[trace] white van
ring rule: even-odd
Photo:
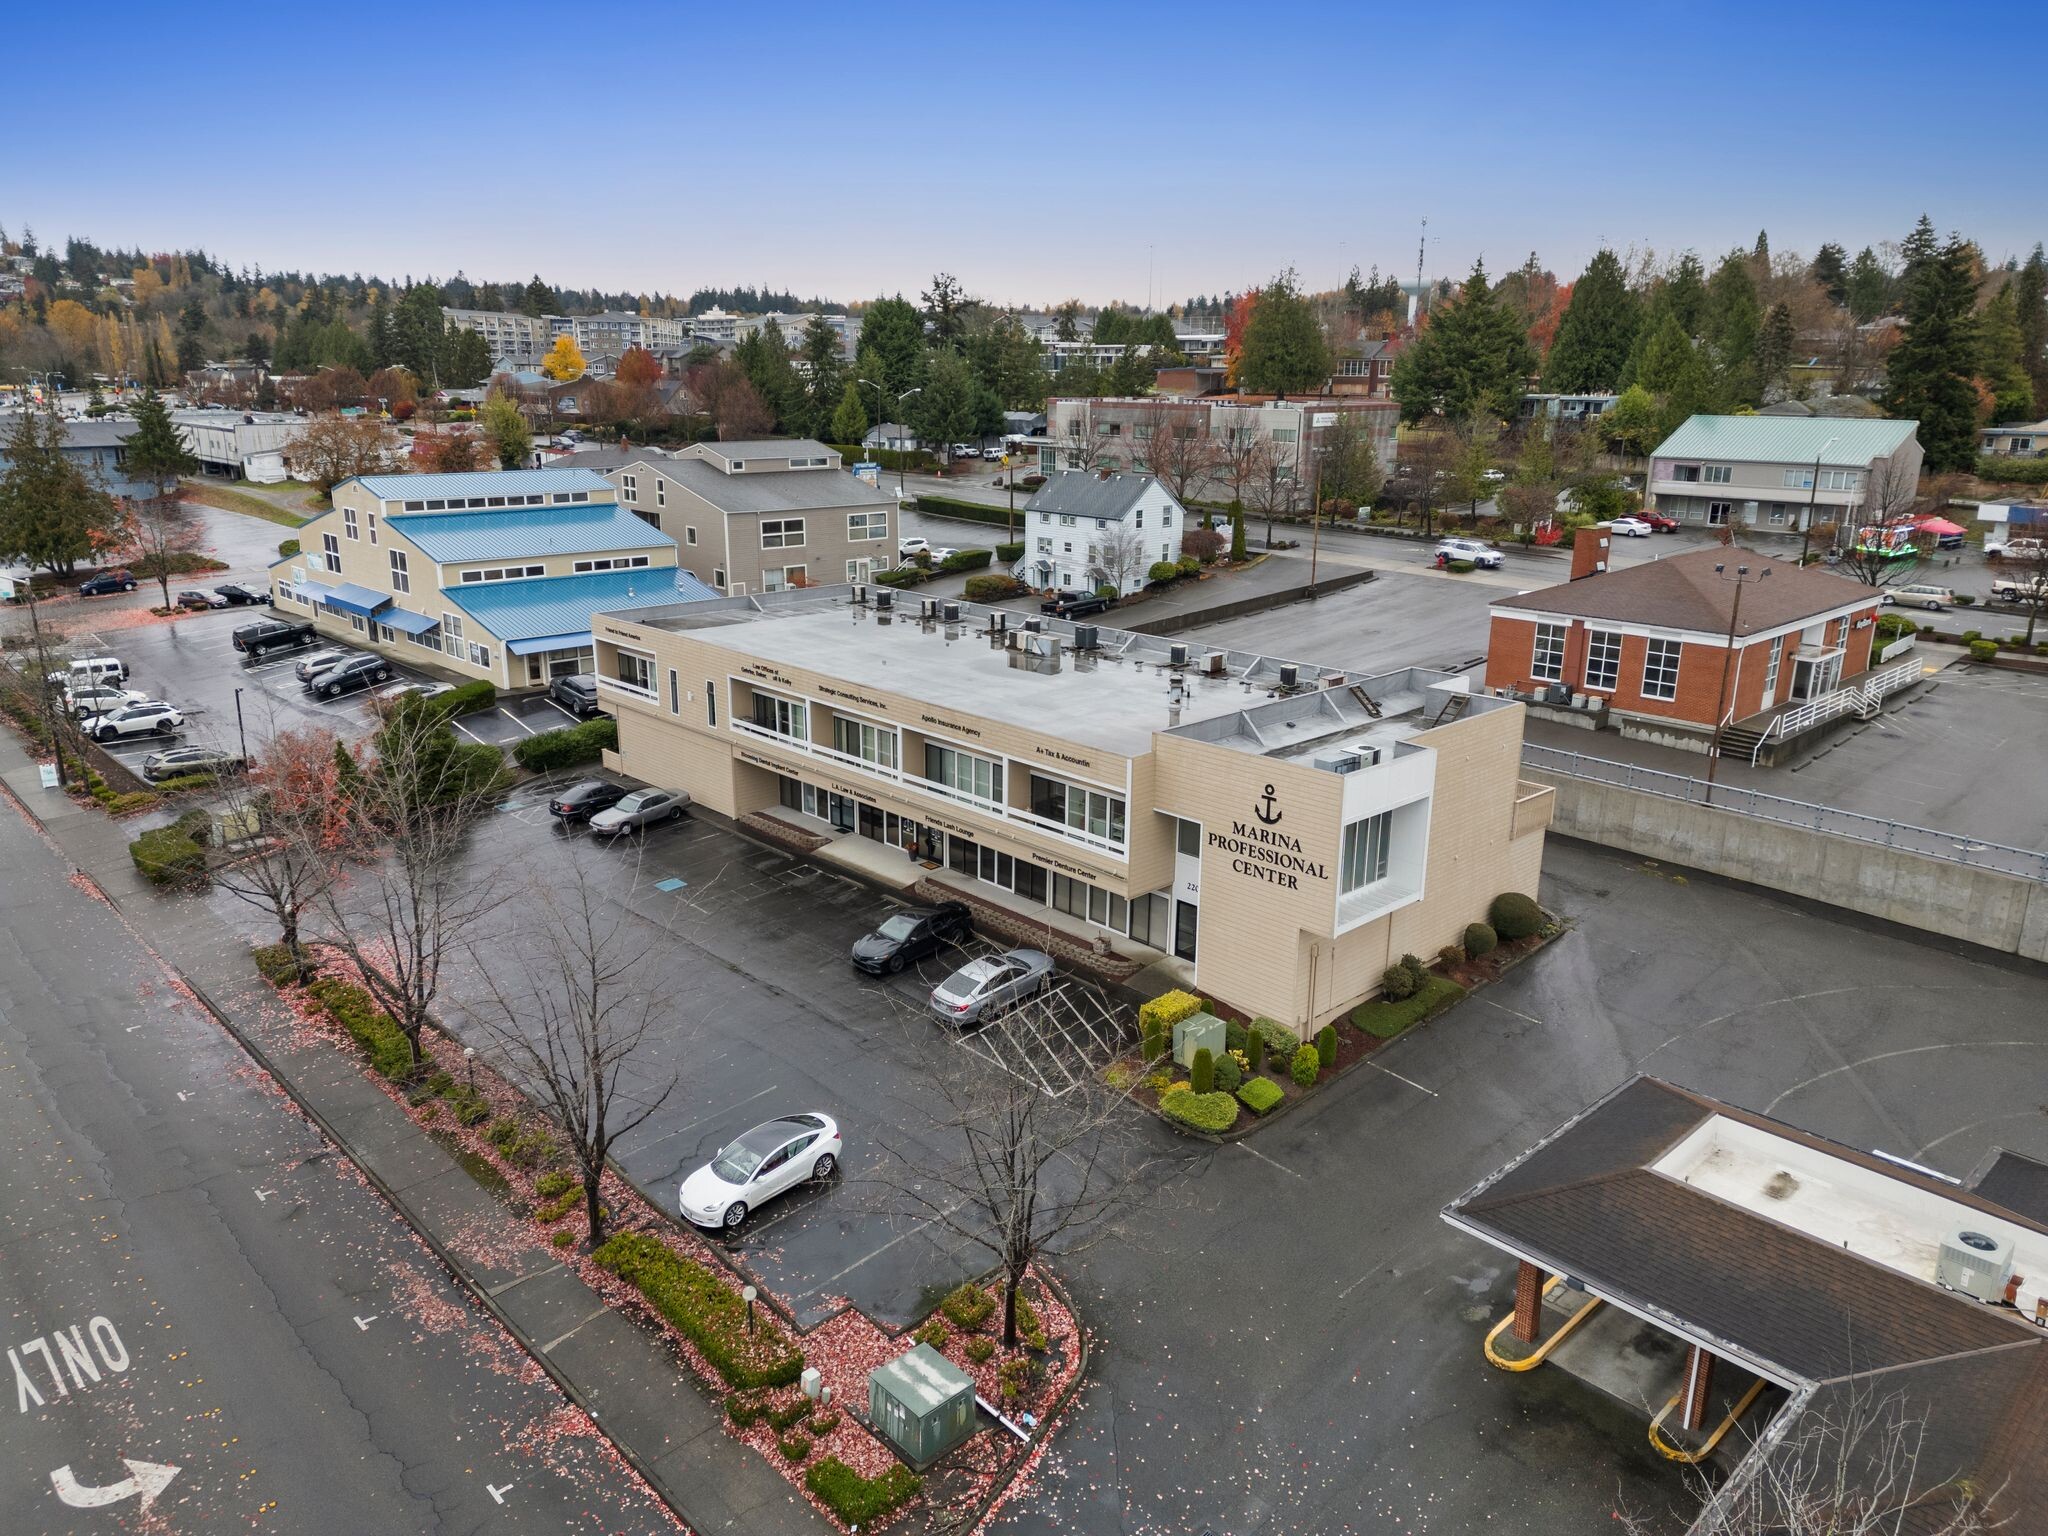
[[[71,688],[80,688],[117,684],[127,681],[128,670],[123,662],[112,656],[74,658],[68,671],[49,673],[48,682]]]

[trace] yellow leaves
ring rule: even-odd
[[[567,381],[582,377],[588,364],[572,337],[567,334],[557,337],[540,369],[547,377],[560,381]]]
[[[82,356],[91,349],[95,322],[91,311],[75,300],[61,299],[48,306],[46,320],[49,330],[56,335],[67,352],[75,356]]]

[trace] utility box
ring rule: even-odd
[[[1172,1053],[1174,1061],[1183,1068],[1191,1069],[1195,1051],[1207,1047],[1213,1059],[1223,1056],[1226,1048],[1226,1028],[1223,1020],[1214,1014],[1199,1011],[1172,1025]]]
[[[874,1369],[870,1374],[869,1423],[892,1443],[915,1470],[923,1472],[944,1453],[968,1438],[975,1431],[975,1399],[973,1381],[964,1371],[928,1345],[920,1344],[907,1354]]]

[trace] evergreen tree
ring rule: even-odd
[[[1976,289],[1973,248],[1954,236],[1931,256],[1914,251],[1904,281],[1902,337],[1889,355],[1884,405],[1889,416],[1916,420],[1928,472],[1968,471],[1975,465],[1978,400],[1972,380],[1978,355],[1973,312]]]
[[[482,385],[491,375],[493,367],[489,345],[479,332],[463,327],[453,327],[445,332],[439,355],[439,379],[443,388],[466,389]]]
[[[922,316],[916,308],[899,295],[874,301],[865,312],[856,363],[858,376],[882,385],[887,397],[886,410],[895,411],[895,398],[922,383],[926,354]]]
[[[859,445],[869,429],[869,423],[861,396],[862,392],[856,380],[849,378],[845,381],[841,396],[830,422],[830,441],[840,444]]]
[[[538,318],[554,312],[556,303],[554,292],[535,274],[520,295],[519,306],[520,311],[532,317]]]
[[[2038,242],[2016,277],[2015,312],[2020,333],[2022,362],[2032,380],[2037,408],[2048,401],[2048,254]]]
[[[1637,384],[1623,390],[1612,407],[1598,418],[1596,431],[1617,451],[1636,457],[1646,457],[1662,438],[1663,417],[1657,401],[1645,387]]]
[[[1914,229],[1900,245],[1903,268],[1900,279],[1901,289],[1910,288],[1919,273],[1938,258],[1942,247],[1929,217],[1923,212]]]
[[[1769,263],[1770,253],[1767,231],[1760,230],[1753,248],[1752,259],[1760,263]]]
[[[62,452],[69,436],[65,425],[53,412],[25,410],[16,414],[4,449],[5,471],[0,474],[0,560],[45,569],[60,577],[69,577],[94,551],[120,536],[124,520],[113,499]]]
[[[392,362],[407,369],[431,388],[439,388],[448,382],[440,376],[445,324],[441,309],[441,294],[432,284],[417,284],[407,289],[392,312],[390,322]]]
[[[733,358],[784,431],[797,435],[808,435],[808,400],[790,358],[788,348],[778,322],[770,319],[736,347]]]
[[[1659,436],[1667,435],[1692,415],[1709,410],[1713,404],[1713,379],[1698,346],[1686,335],[1675,314],[1667,311],[1644,349],[1636,383],[1658,398],[1661,406]]]
[[[1437,413],[1461,423],[1485,415],[1501,421],[1515,415],[1536,360],[1518,317],[1497,302],[1481,262],[1476,264],[1455,301],[1436,306],[1427,329],[1397,357],[1390,383],[1404,422],[1412,423]]]
[[[1846,300],[1853,318],[1859,323],[1868,323],[1886,312],[1891,302],[1893,282],[1870,246],[1866,246],[1857,255],[1850,267],[1846,281]]]
[[[1785,386],[1797,344],[1797,333],[1789,306],[1782,301],[1773,305],[1766,314],[1757,349],[1755,373],[1761,393],[1766,397]]]
[[[803,384],[808,398],[807,421],[811,433],[822,435],[841,401],[845,376],[839,333],[820,316],[814,315],[807,324],[800,342],[800,352],[805,366]]]
[[[1738,252],[1729,254],[1718,266],[1708,286],[1704,333],[1714,346],[1721,398],[1731,405],[1755,405],[1760,402],[1756,358],[1761,320],[1759,300],[1748,260]]]
[[[2016,278],[2003,286],[1977,318],[1977,372],[1993,395],[1992,422],[2004,423],[2032,421],[2036,399],[2031,376],[2024,365],[2023,339],[2017,313]]]
[[[1702,334],[1707,305],[1704,268],[1698,257],[1689,251],[1681,256],[1664,289],[1666,302],[1686,337],[1697,337]]]
[[[1641,320],[1638,298],[1629,290],[1621,263],[1613,250],[1601,249],[1575,283],[1549,355],[1543,366],[1542,382],[1546,390],[1565,394],[1614,391],[1626,364]]]
[[[1300,293],[1295,274],[1291,268],[1275,277],[1262,291],[1245,327],[1237,373],[1238,382],[1251,393],[1297,394],[1319,390],[1327,381],[1331,371],[1330,352],[1313,305]]]
[[[1832,302],[1839,306],[1847,303],[1847,254],[1843,247],[1833,242],[1823,243],[1817,252],[1808,272],[1810,280],[1824,291]]]
[[[963,358],[950,350],[935,351],[929,359],[921,394],[911,400],[909,413],[916,437],[928,447],[939,447],[974,435],[977,425],[976,381]]]
[[[156,499],[162,500],[173,494],[180,478],[199,473],[199,461],[190,453],[165,404],[152,388],[132,407],[136,428],[124,445],[125,465],[130,475],[152,483]]]

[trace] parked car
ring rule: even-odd
[[[65,706],[74,718],[81,719],[109,712],[129,704],[147,702],[148,695],[140,691],[98,684],[81,684],[67,687],[65,691]]]
[[[1004,457],[1006,450],[1000,445],[985,447],[982,451],[981,456],[984,461],[999,461]]]
[[[181,590],[175,595],[172,606],[176,608],[192,611],[206,611],[217,608],[224,608],[228,606],[226,601],[206,592],[194,589]]]
[[[272,617],[233,629],[231,639],[234,649],[243,653],[252,661],[257,660],[270,651],[301,648],[315,643],[320,637],[311,622],[295,621]]]
[[[215,748],[200,746],[179,746],[150,753],[142,761],[141,772],[146,781],[155,782],[187,775],[208,774],[217,776],[241,773],[246,765],[241,757]]]
[[[331,647],[313,653],[301,659],[295,666],[295,676],[303,683],[308,682],[314,676],[361,654],[353,649],[341,647]]]
[[[1071,591],[1063,591],[1040,603],[1041,613],[1064,618],[1074,618],[1109,611],[1114,601],[1095,592],[1076,589]]]
[[[899,540],[899,558],[908,561],[920,553],[928,553],[931,548],[928,540],[921,536],[905,536]]]
[[[977,445],[965,442],[957,442],[950,445],[950,457],[958,458],[979,457],[979,449]]]
[[[556,677],[550,682],[547,693],[549,699],[570,713],[582,718],[588,718],[600,713],[597,684],[594,674],[578,674]]]
[[[2040,560],[2048,557],[2048,545],[2041,540],[2027,537],[2008,537],[1995,533],[1987,535],[1984,546],[1984,553],[1988,559]]]
[[[1612,519],[1608,525],[1612,533],[1618,536],[1637,537],[1648,537],[1654,530],[1649,522],[1641,518],[1631,516]]]
[[[333,698],[388,681],[392,675],[390,663],[380,656],[364,655],[350,658],[312,676],[302,685],[307,691],[324,698]]]
[[[1920,607],[1932,611],[1939,611],[1955,605],[1955,596],[1952,590],[1940,585],[1931,583],[1913,583],[1883,589],[1880,600],[1882,604]]]
[[[136,591],[139,584],[136,579],[128,570],[122,569],[98,574],[82,583],[78,589],[80,597],[90,597]]]
[[[934,989],[928,1001],[931,1013],[945,1023],[973,1024],[1044,992],[1052,985],[1053,963],[1051,956],[1037,950],[1015,949],[995,957],[972,960],[951,974]]]
[[[943,945],[964,939],[971,930],[969,910],[964,903],[947,901],[930,908],[909,909],[892,914],[876,930],[856,941],[850,953],[854,965],[872,974],[898,974],[910,963],[938,952]]]
[[[1478,540],[1456,537],[1447,537],[1439,541],[1434,552],[1439,564],[1451,561],[1469,562],[1482,569],[1500,569],[1503,563],[1503,557],[1500,551]]]
[[[835,1172],[844,1149],[839,1128],[831,1117],[816,1113],[797,1113],[756,1126],[721,1149],[709,1164],[683,1179],[678,1191],[679,1212],[696,1226],[734,1230],[765,1202],[806,1180],[824,1181]]]
[[[2048,571],[2033,570],[2014,576],[1998,576],[1991,580],[1989,597],[1991,601],[2031,606],[2038,598],[2048,594]]]
[[[619,803],[629,793],[626,786],[608,780],[590,779],[578,782],[550,799],[549,810],[552,815],[565,822],[587,821],[594,815]]]
[[[402,682],[379,690],[371,697],[371,707],[381,715],[406,698],[430,699],[451,690],[452,685],[438,682]]]
[[[73,659],[66,671],[47,673],[47,681],[66,687],[102,686],[124,682],[128,676],[128,669],[120,659],[112,656],[87,656]]]
[[[84,721],[81,728],[88,737],[99,742],[126,740],[145,736],[170,735],[182,728],[184,718],[181,712],[166,702],[153,700],[124,705],[108,713],[91,717]]]
[[[1678,520],[1667,515],[1654,512],[1645,512],[1641,519],[1649,524],[1655,533],[1676,533],[1681,525]]]
[[[213,589],[213,595],[221,600],[216,606],[270,605],[271,597],[267,591],[254,591],[238,584],[224,584]]]
[[[645,788],[627,794],[611,806],[589,817],[590,831],[599,836],[614,837],[632,830],[642,829],[659,821],[680,819],[691,800],[687,792]]]

